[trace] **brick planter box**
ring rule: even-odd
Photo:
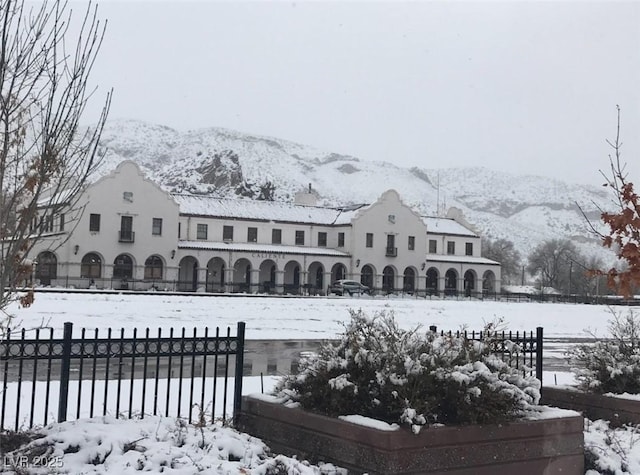
[[[619,426],[625,424],[640,424],[640,400],[633,400],[587,393],[571,389],[564,389],[549,387],[544,387],[541,392],[542,403],[548,405],[579,411],[592,420],[603,419],[610,421],[612,426]]]
[[[319,461],[330,462],[348,469],[350,474],[384,475],[442,473],[449,475],[490,475],[515,473],[519,475],[584,474],[583,419],[579,414],[533,421],[520,421],[498,425],[444,427],[423,429],[417,436],[404,428],[394,431],[376,429],[284,406],[280,404],[249,396],[243,398],[242,409],[236,424],[238,429],[264,440],[274,452],[297,456],[315,463]]]

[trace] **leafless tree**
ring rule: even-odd
[[[606,271],[596,268],[590,270],[591,276],[606,277],[608,286],[611,290],[628,298],[632,297],[640,287],[640,198],[634,189],[634,184],[630,180],[626,171],[626,163],[622,160],[621,121],[621,113],[620,106],[616,105],[617,119],[616,135],[614,140],[607,140],[607,144],[613,149],[613,154],[609,154],[609,171],[600,171],[605,181],[603,185],[612,191],[612,202],[610,210],[606,211],[599,208],[601,221],[609,228],[605,234],[597,230],[582,208],[580,209],[592,232],[600,238],[604,247],[611,248],[619,259],[619,264]]]
[[[482,239],[482,255],[501,264],[502,283],[510,283],[519,282],[520,270],[520,253],[516,250],[513,242],[502,238],[496,240]]]
[[[601,213],[601,219],[609,227],[608,235],[601,235],[603,246],[615,249],[617,256],[623,264],[623,268],[611,268],[606,274],[609,286],[626,297],[631,297],[640,286],[640,199],[627,175],[621,155],[622,143],[620,139],[620,107],[617,106],[617,120],[616,137],[614,141],[606,140],[614,152],[609,158],[610,169],[608,173],[602,172],[605,179],[604,186],[610,188],[613,195],[614,211]]]
[[[29,281],[33,268],[33,261],[27,258],[34,245],[54,231],[52,224],[62,209],[76,209],[76,202],[87,179],[102,159],[98,144],[110,105],[111,91],[107,92],[102,111],[94,127],[87,128],[80,125],[80,120],[95,89],[90,88],[89,78],[104,36],[106,24],[97,18],[97,7],[88,4],[79,20],[77,34],[71,35],[72,10],[65,0],[30,2],[23,0],[0,0],[0,185],[0,247],[2,259],[0,265],[0,310],[3,314],[19,288]],[[32,291],[22,294],[22,304],[29,305],[34,297]],[[74,225],[67,221],[65,230]]]
[[[553,287],[560,291],[571,293],[575,290],[572,280],[578,278],[578,272],[584,273],[583,269],[577,270],[585,265],[576,266],[576,263],[581,263],[586,261],[573,243],[566,239],[554,239],[543,242],[534,249],[529,256],[527,270],[532,276],[538,276],[540,282],[543,287]],[[574,267],[576,267],[576,274],[573,275]]]

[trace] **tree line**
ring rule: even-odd
[[[568,295],[598,295],[610,292],[606,284],[606,279],[593,270],[604,271],[604,264],[601,258],[594,256],[587,256],[579,250],[573,242],[567,239],[553,239],[541,242],[524,260],[512,242],[506,239],[484,239],[482,243],[482,252],[483,256],[501,263],[502,271],[502,285],[532,285],[544,292],[553,290]]]

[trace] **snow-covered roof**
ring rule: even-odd
[[[533,295],[540,295],[541,293],[549,295],[549,294],[560,295],[561,293],[553,287],[543,287],[541,291],[540,286],[528,285],[502,285],[501,288],[503,292],[510,293],[515,293]]]
[[[172,194],[173,198],[180,205],[180,214],[235,219],[249,219],[313,224],[334,225],[349,224],[358,211],[363,206],[344,208],[329,208],[298,205],[282,202],[219,198],[200,195]]]
[[[427,263],[430,262],[438,262],[463,263],[475,264],[496,265],[500,265],[500,263],[487,258],[482,257],[466,256],[449,255],[433,254],[428,254],[426,259]]]
[[[65,189],[53,195],[48,195],[45,193],[41,196],[37,203],[37,208],[46,208],[59,205],[67,204],[74,196],[74,190],[70,189]],[[76,190],[75,193],[79,193]]]
[[[183,249],[195,249],[223,251],[248,252],[271,254],[292,254],[322,256],[345,257],[351,257],[348,253],[330,248],[278,245],[251,243],[244,243],[201,241],[179,241],[178,248]]]
[[[479,237],[476,233],[451,218],[431,217],[423,216],[422,218],[427,227],[427,233],[434,234],[442,234],[475,237]]]

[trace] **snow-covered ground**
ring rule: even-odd
[[[398,322],[404,328],[435,325],[440,329],[455,330],[465,326],[472,330],[480,330],[485,323],[502,319],[509,330],[530,331],[541,325],[546,338],[563,337],[585,337],[585,328],[602,334],[606,331],[611,312],[607,306],[590,305],[454,300],[370,297],[366,296],[350,298],[334,297],[286,298],[187,296],[171,296],[159,292],[140,295],[109,293],[96,294],[84,293],[38,293],[35,302],[30,308],[19,309],[15,303],[9,310],[17,316],[16,322],[26,329],[43,325],[62,330],[64,322],[74,322],[74,335],[79,335],[81,328],[105,330],[110,327],[114,329],[177,328],[231,327],[233,332],[238,321],[246,322],[246,339],[332,339],[343,330],[341,323],[349,320],[349,309],[361,309],[371,315],[382,310],[393,311]]]
[[[362,309],[370,314],[383,310],[393,311],[401,327],[437,325],[441,329],[481,329],[485,323],[503,319],[507,329],[520,331],[542,326],[546,337],[585,337],[585,329],[605,336],[612,309],[603,306],[533,303],[512,303],[483,301],[428,300],[405,298],[283,298],[191,296],[67,293],[37,294],[35,304],[29,308],[9,307],[16,317],[15,324],[25,328],[48,326],[60,331],[66,321],[74,322],[74,334],[79,334],[81,328],[93,329],[174,328],[234,327],[237,321],[245,321],[247,339],[316,339],[333,338],[343,330],[341,324],[349,319],[348,309]],[[35,461],[50,467],[32,465],[31,473],[53,473],[52,468],[64,473],[133,473],[140,470],[153,473],[190,474],[200,472],[222,474],[273,474],[279,463],[283,473],[315,474],[340,472],[333,466],[312,466],[281,456],[271,456],[262,442],[218,424],[199,428],[171,417],[148,417],[127,421],[108,416],[50,425],[43,430],[46,442],[53,448]],[[599,421],[585,431],[586,442],[608,450],[605,459],[614,472],[626,465],[628,473],[640,473],[640,447],[634,447],[640,435],[627,431],[608,432]],[[547,382],[555,381],[559,384],[571,384],[572,376],[567,373],[544,374]],[[259,377],[245,379],[243,394],[260,391]],[[24,461],[17,456],[3,460],[0,470],[7,472],[13,463],[19,470]],[[623,449],[618,453],[609,451],[612,435]],[[276,378],[267,378],[265,386],[266,392],[275,385]]]

